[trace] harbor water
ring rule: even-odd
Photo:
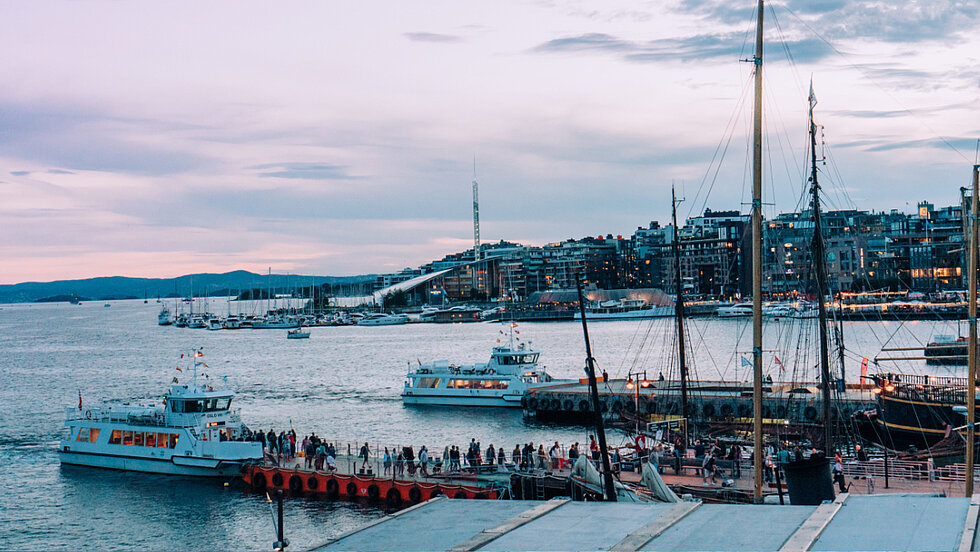
[[[300,436],[313,431],[330,441],[370,443],[374,446],[425,445],[437,453],[447,444],[466,445],[471,439],[512,450],[515,444],[586,441],[586,428],[529,424],[518,410],[404,407],[400,398],[405,372],[419,363],[444,358],[456,363],[485,362],[497,340],[507,341],[507,325],[496,323],[313,328],[311,340],[286,340],[285,330],[195,330],[157,326],[158,303],[135,300],[104,303],[2,305],[0,320],[0,472],[8,490],[0,496],[0,548],[43,550],[92,549],[141,549],[164,550],[208,549],[269,550],[275,537],[266,497],[251,493],[235,482],[193,479],[60,466],[55,448],[64,433],[64,408],[77,406],[79,391],[86,406],[116,399],[158,401],[174,378],[189,378],[188,371],[177,372],[180,354],[203,348],[209,381],[225,380],[238,394],[234,403],[251,429],[295,429]],[[589,325],[599,369],[618,379],[642,369],[653,379],[661,372],[672,377],[673,337],[670,320],[601,322]],[[740,357],[749,357],[751,332],[748,320],[692,320],[693,378],[744,380],[750,375]],[[286,533],[294,549],[304,549],[385,514],[372,505],[289,498],[285,511]],[[845,322],[847,380],[857,381],[861,356],[875,357],[882,347],[921,346],[937,334],[957,334],[956,322]],[[584,354],[581,326],[574,322],[521,323],[515,336],[542,353],[541,364],[556,378],[583,378]],[[815,337],[803,327],[811,321],[787,320],[766,323],[766,369],[776,380],[791,374],[799,378],[816,366]],[[928,367],[921,360],[881,365],[882,371],[962,376],[965,367]],[[619,444],[625,437],[613,431],[610,444]]]

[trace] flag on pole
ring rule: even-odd
[[[196,351],[194,356],[197,358],[203,357],[204,355],[202,351]]]
[[[178,372],[182,372],[182,369],[178,366],[177,365],[176,369]]]
[[[753,365],[752,361],[748,360],[746,357],[742,356],[741,358],[740,356],[741,362],[741,366],[744,367],[748,367],[752,368],[754,366]]]
[[[180,357],[182,359],[184,358],[184,354],[181,354]]]
[[[779,367],[781,371],[785,371],[785,368],[782,362],[778,357],[779,356],[774,355],[774,360],[775,364]]]
[[[812,78],[811,76],[810,87],[809,96],[808,98],[810,105],[811,108],[817,105],[817,100],[813,87],[813,83]]]

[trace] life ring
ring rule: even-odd
[[[266,478],[264,474],[259,471],[252,476],[251,485],[254,491],[261,491],[265,489],[267,484]]]
[[[588,400],[581,400],[579,403],[579,410],[585,412],[590,410],[590,405]]]
[[[642,434],[638,434],[635,439],[635,444],[637,448],[644,449],[645,447],[645,436]]]
[[[804,411],[804,415],[807,420],[816,420],[818,413],[816,408],[812,406],[807,406]]]
[[[90,409],[85,411],[85,415],[86,419],[91,419],[92,415],[91,411]]]
[[[572,400],[570,399],[566,399],[563,403],[563,410],[568,411],[572,411],[574,408],[574,404]]]
[[[291,492],[296,493],[300,492],[303,488],[303,483],[301,477],[297,475],[291,475],[288,481],[288,485]]]
[[[358,488],[356,484],[352,481],[346,485],[346,493],[348,497],[354,497],[358,495]]]
[[[393,487],[388,490],[386,494],[385,501],[388,506],[393,508],[397,508],[401,506],[402,501],[402,497],[400,492],[397,488]]]
[[[311,475],[307,480],[307,487],[312,491],[317,491],[319,483],[315,475]]]
[[[456,499],[465,499],[467,498],[467,494],[463,490],[459,490],[454,493],[453,498]]]
[[[422,495],[421,490],[417,486],[413,486],[408,492],[408,497],[412,503],[417,503],[421,501]]]
[[[429,496],[430,500],[432,499],[443,495],[442,491],[441,491],[437,488],[433,489]]]
[[[720,408],[721,415],[725,417],[729,417],[733,415],[734,411],[734,407],[728,403],[724,403]]]
[[[272,475],[272,482],[275,487],[282,487],[284,480],[282,474],[277,471]]]
[[[708,403],[703,406],[702,411],[705,418],[712,418],[715,414],[715,407],[713,403]]]
[[[377,500],[380,495],[380,491],[379,487],[375,484],[371,484],[367,489],[367,494],[370,500]]]
[[[336,499],[339,494],[339,484],[337,480],[331,477],[326,483],[326,490],[328,498],[332,499]]]
[[[528,408],[533,410],[537,408],[538,403],[538,399],[535,397],[530,397],[532,398],[528,399],[527,404]]]

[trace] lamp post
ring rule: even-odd
[[[628,379],[626,385],[626,389],[634,391],[634,403],[635,431],[638,436],[639,434],[639,415],[638,396],[640,387],[645,389],[650,386],[650,382],[648,381],[646,371],[636,372],[637,380],[635,383],[632,376],[634,375],[631,370],[628,375]],[[643,376],[642,381],[638,380],[641,372]]]

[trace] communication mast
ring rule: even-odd
[[[473,179],[472,183],[473,195],[473,215],[474,237],[474,262],[478,262],[480,259],[480,239],[479,216],[478,185],[476,174],[476,161],[474,155],[473,168]]]

